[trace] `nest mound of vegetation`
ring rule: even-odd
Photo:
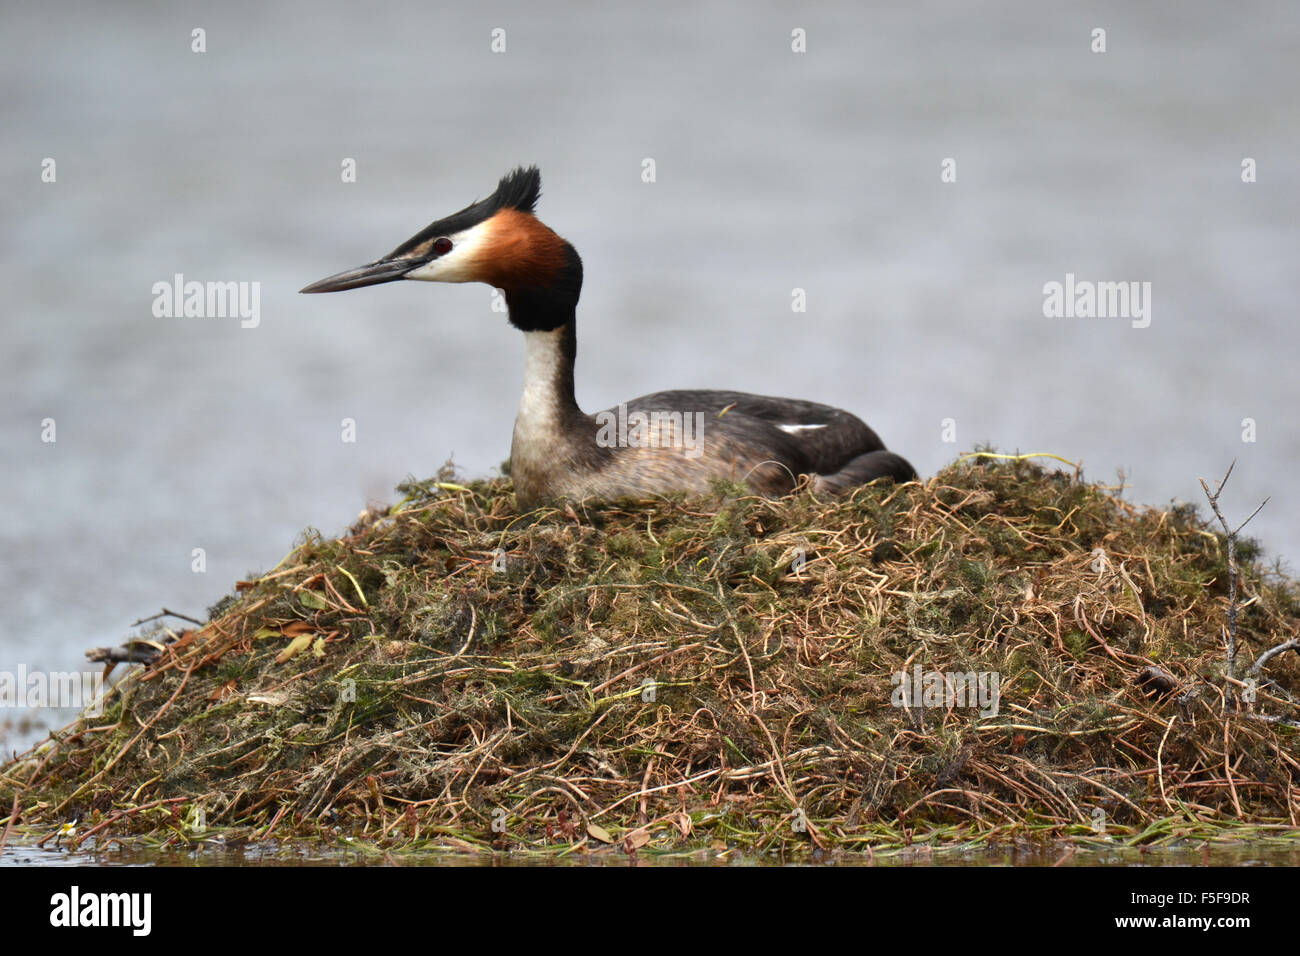
[[[200,627],[168,634],[156,659],[117,682],[101,716],[84,718],[0,770],[0,809],[29,834],[65,830],[73,843],[143,838],[175,843],[289,837],[354,841],[386,851],[444,847],[565,853],[576,846],[648,852],[743,846],[746,850],[946,845],[1041,837],[1144,844],[1187,838],[1296,835],[1300,768],[1296,752],[1300,660],[1280,652],[1251,673],[1260,653],[1300,634],[1300,591],[1291,579],[1261,566],[1254,542],[1239,542],[1235,677],[1224,656],[1229,584],[1226,542],[1189,508],[1143,510],[1078,477],[1019,461],[956,464],[923,483],[869,485],[849,497],[823,500],[806,490],[776,501],[719,485],[717,499],[644,501],[594,509],[518,511],[508,481],[406,483],[403,500],[331,541],[311,533],[275,570],[239,584]],[[997,676],[996,706],[942,697],[901,699],[900,673],[960,684],[960,675]]]

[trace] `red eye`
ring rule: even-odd
[[[441,256],[450,252],[453,247],[452,241],[444,236],[435,240],[432,249],[435,254]]]

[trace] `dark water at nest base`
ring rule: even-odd
[[[621,851],[610,849],[589,853],[581,851],[564,856],[516,853],[469,854],[444,851],[398,853],[390,861],[402,866],[534,867],[539,866],[819,866],[948,867],[1064,866],[1090,867],[1300,866],[1300,843],[1265,844],[1245,841],[1206,846],[1199,844],[1148,849],[1121,847],[1073,847],[1064,843],[1022,844],[976,849],[935,849],[916,847],[867,853],[837,851],[813,858],[739,852],[647,853],[643,850],[634,861]],[[0,866],[278,866],[391,866],[388,855],[372,849],[359,850],[270,841],[235,849],[207,846],[189,851],[122,847],[102,851],[74,852],[28,845],[8,846],[0,860]]]

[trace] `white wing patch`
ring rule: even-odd
[[[802,431],[808,430],[825,428],[827,425],[823,423],[821,424],[783,424],[776,426],[781,430],[787,433],[796,434]]]

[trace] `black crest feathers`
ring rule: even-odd
[[[517,168],[502,177],[494,193],[486,198],[475,202],[460,211],[433,223],[395,249],[387,258],[395,258],[425,252],[425,244],[441,236],[449,236],[479,224],[506,208],[532,214],[540,195],[540,170],[535,166]]]
[[[507,174],[501,179],[495,192],[489,201],[494,200],[497,210],[507,208],[533,214],[540,195],[540,170],[535,166],[525,168],[519,167]]]

